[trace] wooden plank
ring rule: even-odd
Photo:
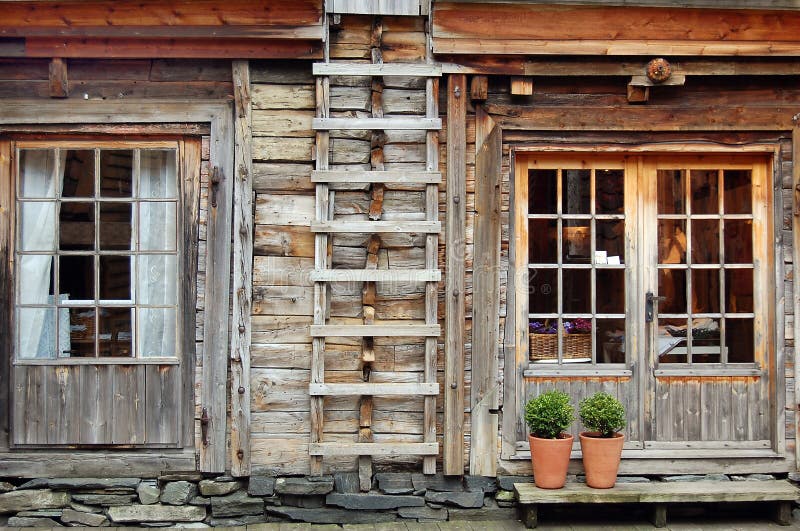
[[[48,38],[56,37],[90,39],[115,38],[140,39],[190,39],[194,38],[229,39],[302,40],[322,40],[322,25],[298,26],[262,26],[247,24],[214,26],[210,25],[158,25],[92,26],[88,25],[55,27],[37,24],[17,27],[0,26],[0,36],[9,37]]]
[[[792,130],[792,178],[793,202],[792,233],[792,261],[795,273],[800,269],[800,161],[800,124],[795,124]],[[793,322],[794,338],[800,338],[800,281],[794,278],[793,287],[793,298],[792,305],[794,318]],[[794,379],[795,403],[786,405],[793,408],[796,416],[798,411],[798,400],[800,400],[800,363],[797,362],[798,358],[795,351],[795,360],[793,369]],[[795,441],[800,441],[800,423],[795,420]],[[795,443],[795,462],[800,464],[800,445]]]
[[[80,444],[106,444],[111,441],[112,399],[113,387],[111,375],[113,367],[107,366],[85,365],[80,367],[80,385],[82,390],[80,414]]]
[[[496,476],[496,456],[498,425],[497,411],[499,400],[498,368],[500,296],[501,198],[501,173],[502,141],[500,128],[493,125],[491,119],[479,105],[476,109],[476,120],[483,123],[477,130],[486,135],[482,138],[477,138],[476,171],[473,278],[473,300],[480,300],[481,304],[474,304],[472,318],[473,330],[472,351],[470,475]]]
[[[534,90],[532,77],[528,76],[512,76],[510,82],[510,93],[513,95],[519,95],[528,96],[532,95]]]
[[[311,182],[344,183],[382,183],[405,184],[437,184],[441,182],[441,173],[437,171],[406,171],[398,170],[368,171],[339,171],[335,170],[321,171],[311,171]]]
[[[233,298],[232,315],[233,329],[231,335],[231,423],[230,434],[231,474],[235,476],[248,476],[250,472],[250,363],[253,249],[252,166],[251,139],[252,108],[250,86],[249,61],[235,61],[231,64],[234,89],[234,166],[235,170],[233,200]]]
[[[309,386],[309,394],[312,396],[362,396],[366,395],[381,396],[409,396],[437,395],[439,392],[439,383],[347,383],[343,384],[321,383],[311,383]]]
[[[368,325],[315,325],[310,325],[309,334],[313,337],[408,337],[438,337],[441,333],[439,325],[417,325],[413,324],[403,325],[388,325],[384,324]]]
[[[466,237],[466,75],[455,74],[448,77],[447,100],[447,169],[446,190],[447,204],[445,317],[446,321],[445,344],[445,384],[443,470],[446,475],[462,475],[464,471],[464,354],[465,318],[465,264],[463,243]]]
[[[99,450],[83,451],[71,449],[67,451],[51,450],[47,452],[14,452],[0,456],[0,473],[5,477],[70,477],[78,470],[87,477],[109,477],[112,473],[118,477],[131,477],[154,478],[169,472],[193,470],[195,461],[194,449],[176,451],[172,450],[163,451],[152,449],[147,452],[104,451]]]
[[[65,98],[69,96],[69,91],[67,69],[67,64],[62,58],[53,58],[50,63],[49,68],[50,96],[52,98]]]
[[[13,293],[10,253],[13,248],[11,244],[13,203],[11,171],[11,143],[7,140],[2,140],[0,144],[0,291],[8,294]],[[0,392],[0,409],[3,413],[0,417],[0,433],[10,434],[10,437],[0,437],[0,450],[6,449],[15,440],[16,434],[12,431],[12,413],[13,409],[9,401],[18,398],[13,381],[10,360],[14,350],[13,341],[8,340],[0,342],[0,363],[0,390],[5,388],[6,392]],[[11,313],[12,309],[10,297],[4,297],[0,305],[0,330],[8,331],[13,338]]]
[[[337,270],[315,270],[310,273],[310,277],[312,281],[321,282],[429,282],[434,281],[438,282],[441,278],[441,271],[437,270],[348,270],[335,269]]]
[[[338,443],[323,443],[311,444],[308,452],[312,455],[337,456],[353,456],[360,455],[383,456],[416,455],[438,455],[438,443]]]
[[[400,15],[413,16],[428,15],[429,6],[428,0],[332,0],[326,7],[327,13],[352,14],[391,15],[396,16]]]
[[[312,121],[312,128],[316,130],[439,130],[442,126],[441,119],[437,118],[415,117],[392,117],[388,118],[314,118]]]
[[[226,427],[227,365],[229,342],[229,320],[230,294],[229,290],[230,274],[233,182],[236,178],[233,170],[234,134],[230,120],[231,111],[228,107],[228,114],[212,119],[212,145],[210,153],[210,166],[218,168],[220,183],[217,188],[217,207],[208,205],[208,217],[206,223],[207,248],[206,255],[206,273],[204,293],[206,302],[203,333],[203,354],[200,409],[208,415],[207,444],[200,444],[200,469],[205,472],[224,472],[226,460]]]
[[[379,233],[429,233],[438,234],[441,230],[441,223],[438,221],[416,221],[394,220],[392,221],[342,221],[312,222],[310,225],[312,232],[321,233]]]
[[[144,370],[145,395],[144,406],[145,421],[144,444],[150,444],[179,446],[181,429],[184,419],[180,419],[181,411],[181,372],[180,367],[168,365],[145,365]],[[184,421],[191,423],[188,418]]]
[[[344,62],[333,62],[331,63],[313,63],[313,74],[319,76],[395,76],[404,77],[408,76],[421,77],[425,76],[438,77],[442,74],[441,66],[437,64],[415,63],[383,63],[379,64]]]
[[[144,440],[145,428],[145,385],[144,372],[145,366],[137,365],[117,365],[111,370],[113,391],[112,399],[111,444],[120,445],[142,444]]]
[[[58,445],[73,444],[79,440],[80,427],[79,416],[81,404],[81,393],[79,372],[80,367],[74,366],[70,367],[40,367],[47,382],[47,394],[45,398],[45,416],[47,424],[47,444],[54,444]]]

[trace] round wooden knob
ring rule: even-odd
[[[647,64],[646,73],[647,77],[654,83],[661,83],[670,78],[672,72],[670,63],[665,58],[654,58]]]

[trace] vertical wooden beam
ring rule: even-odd
[[[201,414],[207,416],[207,442],[200,445],[200,464],[202,472],[221,473],[225,471],[226,435],[227,366],[229,342],[229,327],[231,236],[232,183],[234,179],[233,166],[233,132],[231,126],[231,110],[226,115],[213,117],[211,124],[211,141],[210,164],[218,178],[218,183],[210,185],[216,187],[216,207],[209,204],[207,218],[207,248],[205,297],[206,303],[203,344],[203,374],[201,388]]]
[[[649,98],[649,87],[645,86],[640,86],[629,84],[627,86],[627,99],[628,103],[646,103]]]
[[[484,75],[473,75],[470,82],[470,97],[472,102],[482,102],[488,100],[488,76]]]
[[[448,77],[447,110],[446,258],[446,306],[444,442],[443,457],[445,474],[461,476],[464,472],[464,444],[463,435],[464,413],[464,386],[465,284],[466,190],[466,75],[455,74]]]
[[[476,108],[476,173],[473,278],[473,300],[481,302],[473,304],[472,329],[471,428],[470,475],[495,476],[497,467],[498,417],[497,410],[499,399],[498,368],[499,341],[500,283],[499,272],[500,268],[501,208],[501,161],[502,155],[501,130],[479,104]]]
[[[235,152],[233,254],[233,330],[231,336],[231,475],[236,476],[247,476],[250,472],[250,363],[253,247],[251,121],[252,110],[250,88],[249,61],[234,61],[232,65],[235,109]]]
[[[11,321],[10,314],[12,306],[10,294],[12,293],[10,265],[11,239],[12,204],[11,187],[11,143],[7,140],[0,140],[0,293],[4,294],[0,298],[0,330],[11,331]],[[10,339],[0,341],[0,449],[8,449],[11,413],[10,400],[12,387],[10,383],[11,377],[11,354],[13,350]]]
[[[65,60],[61,58],[53,58],[49,65],[49,78],[50,98],[68,98],[68,85],[67,64]]]
[[[793,324],[794,340],[794,381],[795,403],[790,405],[795,413],[795,440],[800,443],[800,428],[798,424],[798,415],[800,415],[800,363],[798,363],[798,353],[800,342],[800,283],[799,279],[800,263],[800,123],[796,120],[800,119],[800,114],[795,119],[795,123],[792,134],[792,167],[793,213],[792,233],[793,243],[792,251],[793,273],[793,300],[794,320]],[[800,444],[796,443],[795,450],[796,468],[800,466]]]

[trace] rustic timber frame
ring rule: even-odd
[[[207,444],[198,443],[195,449],[192,423],[187,420],[194,418],[193,384],[195,380],[193,342],[187,341],[189,347],[184,353],[183,367],[186,398],[180,413],[184,421],[183,450],[145,450],[140,452],[118,451],[103,454],[102,460],[97,452],[65,451],[30,452],[4,451],[0,456],[0,473],[11,475],[48,475],[69,474],[69,470],[80,470],[84,474],[104,475],[112,466],[115,474],[155,475],[165,470],[194,470],[197,450],[200,470],[221,473],[225,468],[226,381],[228,342],[228,321],[231,238],[231,218],[233,179],[233,116],[230,104],[218,102],[159,100],[108,103],[73,101],[9,101],[4,103],[4,112],[0,120],[0,130],[12,129],[16,132],[40,132],[52,124],[87,124],[89,131],[94,123],[100,131],[109,124],[139,124],[145,127],[154,124],[192,124],[210,128],[210,159],[218,178],[216,189],[216,206],[211,206],[207,227],[208,244],[207,248],[205,296],[207,301],[203,343],[203,365],[200,405],[209,421]],[[10,343],[4,342],[2,380],[6,389]],[[2,219],[3,239],[8,232],[8,210],[4,209]],[[9,275],[4,256],[4,286],[10,294]],[[192,205],[200,199],[195,193],[182,199]],[[2,326],[9,326],[4,304]],[[6,186],[9,176],[3,175],[2,186]],[[190,322],[194,322],[193,312],[189,312]],[[2,153],[5,162],[10,154]],[[187,132],[191,132],[192,126],[186,126]],[[7,404],[5,395],[1,404]]]

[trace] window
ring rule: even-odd
[[[32,360],[103,359],[176,359],[179,355],[179,292],[178,271],[181,224],[179,219],[178,142],[141,142],[129,145],[83,141],[68,143],[18,142],[15,147],[17,228],[15,237],[16,289],[15,308],[16,362]]]

